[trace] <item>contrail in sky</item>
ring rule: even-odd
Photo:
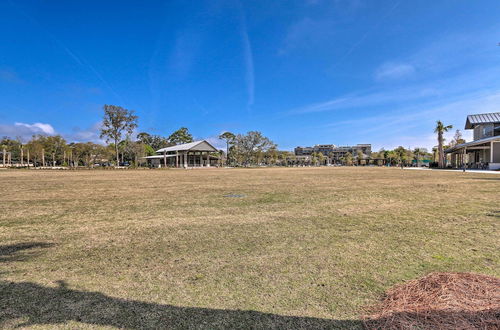
[[[399,1],[394,4],[384,16],[379,20],[375,26],[374,26],[361,37],[356,43],[352,45],[350,49],[341,57],[337,63],[333,66],[334,68],[343,62],[351,53],[355,51],[374,30],[379,27],[384,20],[399,6],[400,2],[401,1]]]
[[[245,64],[246,71],[245,76],[246,83],[247,87],[247,92],[248,98],[247,105],[249,111],[250,107],[254,104],[254,92],[255,88],[254,71],[254,66],[252,49],[247,29],[246,19],[243,8],[240,2],[239,2],[241,21],[241,30],[243,46],[243,53]]]
[[[68,47],[40,24],[37,20],[32,17],[27,13],[16,5],[11,1],[9,1],[10,5],[43,31],[47,34],[49,38],[53,40],[57,45],[63,49],[65,53],[75,61],[78,65],[87,69],[91,71],[103,85],[105,85],[119,101],[123,104],[125,103],[123,98],[119,95],[104,77],[87,61],[78,56]]]

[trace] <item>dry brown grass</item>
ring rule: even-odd
[[[387,288],[402,281],[422,276],[432,271],[463,271],[500,276],[498,236],[500,176],[457,172],[415,171],[381,168],[278,168],[272,169],[247,169],[104,171],[0,171],[2,186],[0,226],[0,325],[7,327],[19,325],[78,327],[199,327],[360,327],[359,316],[363,306],[373,304]],[[245,195],[241,198],[223,197],[231,193]]]

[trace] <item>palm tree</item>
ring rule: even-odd
[[[416,164],[418,168],[419,165],[419,159],[420,155],[423,155],[424,153],[423,149],[418,147],[414,149],[414,153],[416,160]]]
[[[438,167],[440,168],[444,168],[445,166],[445,159],[443,147],[444,140],[443,135],[443,133],[448,131],[454,127],[450,125],[445,126],[439,119],[436,123],[436,126],[434,132],[438,134]]]

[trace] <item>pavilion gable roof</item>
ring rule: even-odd
[[[198,140],[200,141],[196,141],[189,143],[172,146],[160,149],[155,152],[159,153],[169,152],[182,151],[200,151],[217,152],[218,150],[205,140]]]

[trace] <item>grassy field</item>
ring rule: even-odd
[[[1,171],[0,258],[0,327],[129,328],[358,328],[363,307],[372,304],[392,285],[436,271],[468,271],[500,276],[499,230],[500,210],[500,175],[376,168],[295,168],[289,169],[138,170],[110,171]],[[224,197],[234,193],[241,197]]]

